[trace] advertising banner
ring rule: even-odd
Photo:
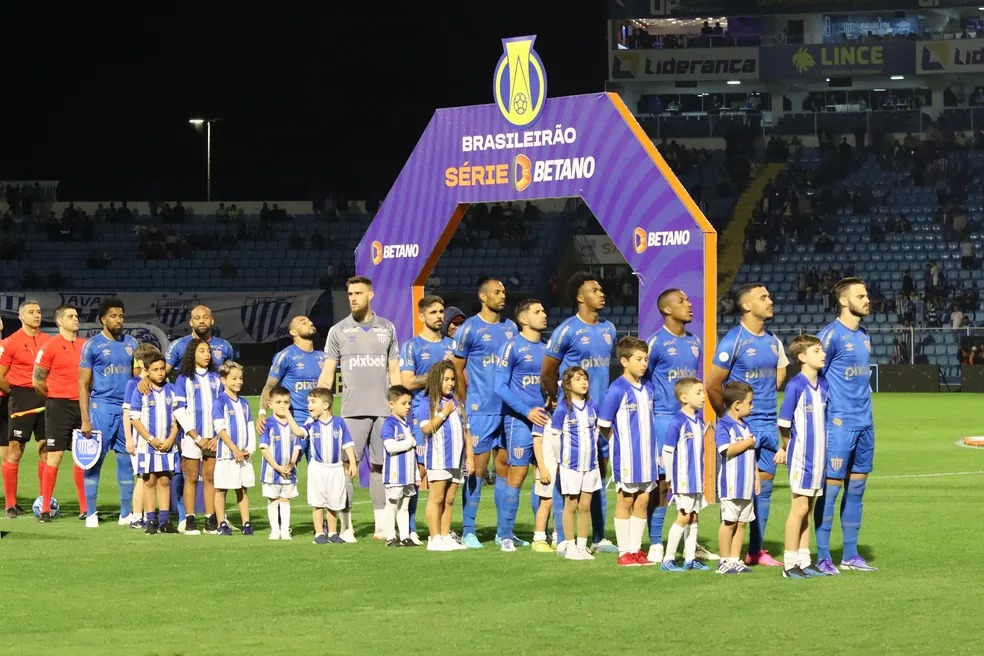
[[[624,50],[611,52],[610,81],[669,81],[678,80],[699,81],[722,80],[759,80],[759,49],[752,47],[734,47],[730,48],[699,48],[652,50]]]
[[[760,49],[762,63],[761,80],[822,79],[833,77],[849,77],[863,75],[902,75],[915,73],[915,42],[884,42],[876,44],[852,45],[813,45],[765,46]]]
[[[299,315],[308,315],[323,292],[316,290],[285,292],[263,291],[231,293],[227,292],[185,292],[167,293],[121,292],[90,293],[86,292],[0,292],[0,312],[15,316],[20,303],[29,298],[38,301],[46,318],[57,307],[64,304],[76,306],[83,328],[96,327],[99,331],[98,308],[102,298],[119,297],[124,302],[125,322],[128,332],[152,329],[156,331],[145,335],[133,335],[140,341],[166,340],[182,336],[190,332],[189,322],[193,308],[201,304],[209,307],[214,317],[217,333],[223,338],[233,343],[267,343],[286,337],[290,318]]]
[[[934,74],[947,73],[952,74],[984,72],[984,39],[960,39],[941,41],[923,41],[917,43],[916,54],[916,66],[918,74]]]
[[[705,17],[807,13],[817,13],[910,10],[949,7],[976,7],[981,3],[962,0],[608,0],[608,15],[610,19],[620,19],[654,17]]]
[[[608,235],[574,235],[575,244],[581,256],[585,263],[595,265],[624,265],[626,260]]]

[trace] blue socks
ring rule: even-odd
[[[417,494],[413,495],[408,502],[409,522],[409,529],[411,533],[416,533],[416,513],[418,505],[419,492],[419,488],[418,486]]]
[[[520,502],[520,488],[514,488],[509,486],[505,482],[500,493],[499,492],[502,510],[498,513],[499,517],[497,533],[501,539],[512,539],[514,536],[514,528]]]
[[[87,516],[92,516],[96,514],[97,508],[97,497],[101,468],[105,460],[105,454],[103,454],[95,465],[84,472],[84,483],[87,511]]]
[[[814,518],[817,548],[818,552],[818,560],[831,560],[830,547],[830,537],[833,525],[834,509],[843,485],[834,485],[827,483],[824,490],[823,503],[816,503],[814,509]]]
[[[508,486],[506,479],[497,475],[494,482],[494,502],[496,510],[496,514],[497,536],[501,538],[511,537],[497,532],[498,528],[502,525],[504,520],[505,490]]]
[[[158,519],[160,526],[168,523],[170,519],[170,510],[160,510],[158,514],[159,520]]]
[[[117,467],[117,478],[119,487],[120,501],[120,517],[126,517],[132,514],[132,499],[134,487],[134,474],[129,454],[125,453],[116,453]]]
[[[653,509],[649,519],[649,537],[651,546],[662,543],[662,538],[665,518],[667,510],[667,506],[658,506]],[[653,493],[659,493],[655,491]]]
[[[607,496],[603,480],[602,489],[594,493],[591,504],[592,540],[593,544],[597,544],[605,538],[605,523],[607,515]],[[563,504],[561,504],[561,513],[562,515]]]
[[[566,541],[563,528],[563,520],[564,498],[560,490],[559,479],[555,476],[553,487],[553,502],[554,528],[557,534],[556,544]]]
[[[863,510],[863,497],[866,487],[866,479],[846,480],[847,486],[841,507],[841,523],[843,535],[843,548],[842,561],[846,561],[858,556],[858,542]]]
[[[475,533],[476,519],[481,499],[482,487],[484,482],[483,478],[473,474],[468,476],[462,489],[463,507],[462,511],[463,517],[462,535],[465,536],[471,533]]]
[[[763,548],[764,536],[771,506],[771,499],[773,488],[773,480],[760,480],[760,493],[754,497],[753,501],[756,518],[752,521],[750,528],[748,553],[757,554],[761,552]]]
[[[184,521],[187,515],[184,505],[183,499],[184,477],[184,473],[179,471],[174,473],[171,477],[170,482],[170,508],[177,511],[179,522]]]

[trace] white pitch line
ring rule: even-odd
[[[889,480],[908,479],[931,478],[945,477],[964,476],[984,475],[984,470],[978,470],[976,471],[942,472],[896,475],[874,476],[868,476],[868,480]],[[356,501],[351,505],[369,505],[371,501]],[[250,510],[265,510],[267,506],[251,506]],[[520,497],[527,497],[531,494],[524,491]]]

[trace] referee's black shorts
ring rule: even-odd
[[[8,435],[9,413],[8,407],[9,399],[8,395],[0,396],[0,446],[8,446]]]
[[[10,441],[16,441],[23,444],[29,441],[32,433],[37,441],[46,441],[45,421],[42,413],[34,413],[10,419],[5,442],[1,445],[8,446]],[[11,387],[8,408],[9,415],[28,410],[36,409],[44,406],[45,402],[32,387]]]
[[[45,418],[46,450],[52,452],[71,451],[73,431],[81,427],[81,417],[79,401],[75,400],[48,398],[45,405]]]

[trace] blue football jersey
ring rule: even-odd
[[[506,343],[499,355],[500,362],[495,379],[495,391],[506,404],[505,410],[512,415],[524,418],[534,407],[543,407],[544,403],[540,385],[540,377],[545,348],[542,342],[532,342],[521,334]]]
[[[749,423],[764,422],[776,423],[778,394],[776,386],[777,369],[789,365],[782,342],[768,330],[758,336],[746,329],[742,324],[731,329],[718,345],[714,360],[715,366],[725,369],[729,372],[725,382],[740,381],[752,386],[754,397],[753,410],[748,419]]]
[[[648,366],[644,379],[652,388],[654,411],[655,415],[674,415],[681,407],[675,396],[674,385],[680,379],[690,377],[696,378],[701,355],[701,340],[688,331],[682,336],[676,336],[668,330],[664,326],[648,340],[649,352]]]
[[[863,327],[852,330],[836,319],[823,329],[818,336],[826,353],[826,361],[823,373],[828,390],[827,424],[852,430],[860,430],[873,426],[870,380],[870,366],[871,344],[869,336]]]
[[[320,350],[306,351],[293,344],[278,353],[274,358],[268,377],[273,378],[289,390],[291,399],[291,408],[296,421],[302,424],[309,416],[307,400],[310,391],[315,388],[323,367],[325,358],[325,352]]]
[[[503,401],[494,391],[496,372],[498,368],[501,349],[507,341],[513,338],[519,331],[515,323],[509,319],[490,324],[477,315],[466,320],[458,329],[455,335],[453,355],[466,361],[465,369],[467,380],[466,406],[468,414],[482,414],[501,415],[503,410]]]
[[[616,339],[616,329],[611,322],[601,319],[595,324],[588,324],[575,314],[562,323],[553,333],[547,345],[546,354],[560,361],[559,374],[561,378],[568,367],[577,365],[585,369],[589,377],[589,398],[600,404],[607,394],[610,383],[610,367],[612,354]],[[562,393],[558,389],[558,396]]]
[[[400,371],[409,371],[415,376],[425,375],[435,363],[445,360],[450,360],[454,341],[447,337],[443,337],[439,342],[434,342],[424,339],[419,335],[402,344],[399,363]],[[411,390],[412,402],[411,410],[415,410],[426,388]]]
[[[133,377],[133,355],[139,343],[130,335],[123,335],[117,340],[107,338],[102,332],[86,340],[81,353],[80,368],[92,370],[92,386],[89,401],[103,404],[103,409],[122,412],[127,384]]]
[[[167,364],[173,368],[180,369],[182,360],[189,344],[196,336],[193,334],[184,336],[170,343],[165,356]],[[208,342],[211,353],[211,362],[215,364],[216,370],[224,361],[234,358],[234,350],[231,344],[226,340],[216,337],[212,337]]]

